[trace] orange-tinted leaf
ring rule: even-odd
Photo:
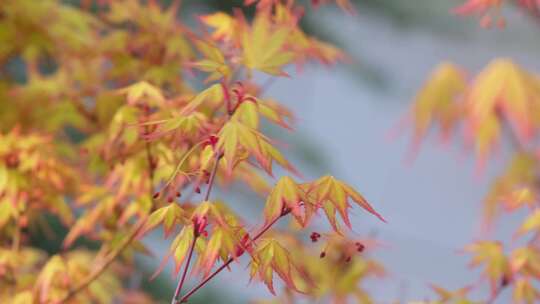
[[[508,278],[510,275],[510,269],[507,257],[504,253],[502,245],[498,242],[485,241],[481,241],[472,244],[465,247],[465,250],[473,254],[472,260],[470,264],[471,266],[475,267],[483,265],[484,269],[483,272],[486,278],[490,281],[492,289],[493,291],[497,288],[500,281],[504,278]]]
[[[334,218],[336,209],[339,212],[346,225],[350,228],[350,221],[348,215],[348,210],[350,207],[349,201],[350,199],[365,210],[379,218],[380,220],[385,221],[383,217],[378,213],[374,209],[367,201],[364,197],[348,185],[336,179],[332,176],[324,176],[307,185],[309,195],[316,207],[317,208],[322,206],[325,211],[328,218],[334,229],[337,229],[336,219]]]
[[[251,263],[251,276],[252,278],[256,276],[265,283],[272,294],[275,294],[273,283],[273,272],[276,272],[281,279],[287,284],[287,287],[293,289],[291,290],[299,291],[293,279],[292,274],[293,268],[295,267],[292,262],[289,252],[275,240],[263,240],[257,247],[254,258]]]
[[[289,209],[292,214],[300,226],[304,226],[306,222],[305,216],[301,209],[301,203],[305,201],[305,192],[291,177],[285,176],[280,178],[268,197],[265,204],[264,213],[265,222],[268,223],[282,215],[285,209]]]

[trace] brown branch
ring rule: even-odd
[[[69,293],[60,300],[59,303],[64,303],[69,300],[79,292],[85,289],[99,277],[114,261],[132,242],[146,223],[146,219],[141,219],[136,225],[133,231],[125,240],[121,245],[114,250],[107,256],[99,267],[82,281],[79,285],[69,291]]]
[[[72,97],[72,102],[78,112],[83,116],[89,121],[94,124],[98,123],[98,117],[92,112],[87,109],[84,104],[80,102],[80,100],[75,97]]]
[[[58,302],[63,303],[69,300],[79,292],[85,289],[93,282],[101,276],[105,271],[114,261],[132,242],[137,236],[146,223],[146,218],[144,218],[139,220],[135,227],[133,231],[123,243],[109,254],[101,265],[97,270],[92,273],[87,277],[77,286],[69,291],[67,295]],[[149,142],[146,142],[146,153],[148,162],[149,178],[149,194],[150,200],[153,200],[153,186],[154,174],[155,168],[153,164],[152,155]]]
[[[188,292],[180,299],[179,303],[186,303],[191,296],[210,281],[213,278],[222,271],[230,265],[234,260],[233,258],[229,258],[228,260],[211,274],[202,281]],[[265,233],[281,218],[289,214],[291,210],[285,209],[280,216],[275,218],[264,227],[255,235],[251,241],[252,243],[261,237]]]

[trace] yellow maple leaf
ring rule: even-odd
[[[527,142],[535,132],[534,128],[538,121],[536,111],[540,102],[540,91],[537,77],[527,72],[509,59],[498,59],[493,61],[482,71],[476,77],[473,81],[465,96],[466,113],[468,125],[468,131],[476,142],[477,152],[480,156],[484,156],[498,139],[502,125],[502,117],[506,120],[521,142]]]
[[[370,205],[364,197],[348,185],[336,179],[332,176],[323,176],[317,180],[306,185],[308,194],[315,205],[315,209],[322,207],[326,214],[333,228],[337,231],[339,231],[336,219],[336,211],[338,211],[346,225],[350,228],[351,226],[348,214],[348,210],[350,207],[349,199],[353,201],[365,210],[379,218],[380,220],[385,221],[383,217]]]
[[[211,36],[213,39],[220,40],[233,40],[237,33],[238,22],[234,18],[228,14],[223,12],[218,12],[202,16],[198,18],[206,25],[215,29]]]
[[[305,202],[306,198],[304,190],[290,177],[286,176],[280,178],[271,192],[266,201],[264,211],[265,222],[268,223],[282,215],[285,209],[290,210],[290,211],[300,226],[304,226],[306,220],[301,209],[301,202]]]
[[[460,68],[451,63],[443,63],[437,66],[416,97],[411,113],[415,129],[414,133],[417,140],[426,135],[428,129],[432,126],[438,126],[446,137],[459,118],[460,106],[456,99],[464,90],[466,85],[464,75]]]
[[[287,284],[287,287],[293,289],[291,290],[299,291],[293,279],[294,264],[289,253],[278,241],[271,239],[266,239],[261,241],[254,253],[251,263],[251,277],[257,277],[263,281],[267,286],[271,293],[275,295],[275,292],[273,284],[273,272],[277,273],[280,278]]]
[[[500,242],[484,241],[479,241],[465,247],[465,251],[472,253],[473,255],[472,261],[470,262],[470,266],[475,267],[482,265],[484,266],[483,275],[490,281],[492,290],[495,291],[502,279],[509,278],[511,274],[508,259],[504,253],[502,244]]]
[[[268,14],[260,13],[255,19],[251,28],[245,26],[242,33],[243,64],[250,69],[256,69],[272,75],[287,75],[282,71],[282,67],[293,60],[294,54],[284,49],[284,47],[290,32],[289,28],[281,27],[276,28],[271,23]]]

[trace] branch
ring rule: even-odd
[[[198,236],[196,235],[193,239],[192,243],[190,246],[188,258],[182,275],[181,280],[177,286],[175,293],[171,302],[171,304],[173,304],[177,303],[177,300],[180,295],[188,270],[193,254],[196,241],[197,241]]]
[[[213,278],[222,271],[230,265],[234,260],[233,258],[229,258],[227,261],[201,282],[184,295],[180,300],[179,303],[186,303],[191,296],[210,281]],[[281,218],[289,214],[291,210],[285,209],[281,214],[281,215],[270,222],[257,233],[251,241],[252,243],[261,237],[265,233]]]
[[[88,110],[80,100],[73,96],[72,101],[72,102],[78,112],[83,116],[89,121],[94,124],[98,123],[98,117],[92,112]]]
[[[206,201],[209,199],[212,188],[214,183],[215,177],[217,173],[219,162],[220,158],[221,160],[221,155],[220,153],[216,153],[214,166],[213,166],[211,174],[209,178],[209,180],[207,190],[204,199]]]
[[[123,243],[109,254],[104,260],[104,262],[92,273],[87,277],[77,286],[69,291],[69,293],[60,300],[59,303],[63,303],[69,300],[79,292],[85,289],[99,277],[112,263],[131,243],[136,237],[145,224],[147,219],[141,219],[136,225],[135,229],[133,231]]]
[[[63,303],[69,300],[79,292],[85,289],[101,275],[114,261],[132,242],[137,236],[146,223],[146,218],[140,220],[135,226],[133,231],[123,243],[113,251],[110,254],[96,271],[92,273],[77,286],[73,289],[63,298],[58,303]],[[153,184],[154,174],[155,168],[153,164],[152,155],[149,142],[146,142],[145,145],[147,158],[148,162],[149,178],[149,192],[150,200],[153,200]]]
[[[175,293],[171,301],[171,304],[178,303],[178,298],[180,294],[185,281],[192,257],[196,242],[199,235],[200,231],[195,231],[193,241],[190,247],[188,257],[181,279],[178,284],[176,288]],[[218,169],[219,165],[219,161],[221,158],[221,153],[215,153],[215,161],[214,165],[212,169],[204,199],[206,201],[209,199],[213,186]]]

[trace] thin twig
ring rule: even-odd
[[[71,290],[69,292],[64,298],[59,301],[59,303],[63,303],[69,300],[79,292],[85,289],[101,275],[114,261],[133,241],[137,236],[146,223],[146,218],[144,218],[139,220],[135,227],[133,231],[124,242],[107,256],[104,261],[98,269],[87,277],[77,286]],[[146,151],[148,163],[149,177],[149,194],[150,200],[153,200],[153,185],[154,173],[155,169],[152,162],[152,155],[149,142],[146,142]]]
[[[175,293],[171,302],[171,304],[173,304],[177,303],[177,300],[180,295],[181,291],[182,288],[185,281],[190,263],[193,255],[194,249],[198,236],[195,236],[190,246],[189,253],[183,273],[181,279],[180,283],[177,286]]]
[[[221,157],[220,153],[216,153],[215,162],[210,175],[207,190],[204,199],[206,201],[209,199],[212,188],[214,183],[215,177],[216,176],[219,164],[219,161]]]
[[[189,250],[188,257],[181,279],[178,284],[176,288],[175,293],[171,301],[171,304],[178,303],[178,297],[179,297],[186,278],[194,250],[197,239],[199,235],[200,231],[195,231],[195,235],[192,243]],[[219,165],[219,161],[221,158],[221,153],[216,153],[215,161],[214,165],[212,169],[204,199],[206,201],[209,199],[213,186],[218,169]]]
[[[186,303],[191,296],[206,284],[213,278],[222,271],[230,265],[234,260],[233,258],[229,258],[227,261],[202,281],[188,292],[180,299],[179,303]],[[278,217],[277,217],[270,222],[254,236],[250,243],[252,243],[261,237],[265,233],[281,218],[285,216],[290,213],[290,210],[286,210]]]

